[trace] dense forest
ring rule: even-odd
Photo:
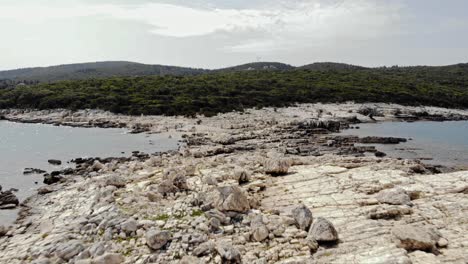
[[[235,110],[241,110],[249,107],[284,106],[299,103],[356,101],[356,102],[387,102],[411,105],[428,105],[463,108],[468,108],[468,63],[442,67],[405,67],[377,68],[347,67],[315,69],[270,70],[230,71],[186,76],[144,76],[64,81],[31,85],[22,85],[15,88],[0,89],[0,108],[36,108],[40,109],[61,108],[77,109],[96,108],[133,115],[146,114],[187,115],[203,114],[208,115]]]

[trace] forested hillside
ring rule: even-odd
[[[95,78],[102,78],[128,76],[129,77],[139,76],[164,75],[192,75],[206,72],[208,70],[172,66],[158,65],[150,65],[131,62],[115,61],[117,62],[100,62],[62,65],[46,67],[29,68],[5,71],[0,71],[0,79],[21,80],[45,82],[51,82],[63,80],[81,80]]]
[[[468,108],[468,63],[443,67],[420,67],[364,69],[318,70],[299,69],[284,71],[239,71],[214,73],[191,76],[161,76],[96,79],[72,81],[62,81],[57,83],[22,86],[0,90],[0,108],[67,108],[71,109],[98,108],[120,113],[133,114],[193,115],[199,113],[208,115],[235,110],[241,110],[248,107],[284,106],[296,103],[329,102],[342,102],[352,100],[358,102],[387,102],[411,105],[429,105],[451,107]]]

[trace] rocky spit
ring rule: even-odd
[[[90,127],[124,127],[134,132],[160,133],[169,132],[181,134],[185,143],[179,150],[154,155],[136,154],[129,158],[76,160],[77,166],[73,171],[55,173],[58,179],[39,189],[37,194],[20,203],[21,211],[15,224],[8,227],[0,226],[0,263],[106,263],[365,263],[468,263],[468,171],[441,173],[417,160],[391,159],[371,147],[355,146],[360,142],[375,142],[397,144],[405,139],[379,138],[362,139],[331,134],[345,128],[356,127],[359,122],[435,120],[468,120],[468,111],[428,107],[404,107],[395,104],[343,104],[311,104],[279,109],[270,108],[195,118],[149,116],[131,117],[94,110],[72,111],[44,111],[0,110],[1,119],[14,121]],[[5,191],[6,195],[11,200],[11,191]]]

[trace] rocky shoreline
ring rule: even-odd
[[[466,216],[468,212],[468,172],[440,173],[419,161],[386,158],[374,148],[355,146],[358,142],[374,142],[396,144],[405,140],[396,138],[359,138],[331,134],[345,128],[355,127],[362,122],[401,120],[411,121],[424,120],[468,120],[468,111],[428,107],[409,107],[385,104],[350,104],[310,104],[287,108],[271,108],[196,118],[149,116],[130,117],[95,110],[67,111],[0,110],[1,119],[12,121],[88,127],[123,127],[136,132],[158,133],[165,132],[183,133],[185,145],[177,151],[152,155],[139,154],[125,159],[102,159],[76,160],[77,168],[68,174],[59,171],[60,180],[39,189],[37,194],[22,202],[20,215],[13,227],[0,227],[0,262],[17,263],[358,263],[466,263],[468,245]]]

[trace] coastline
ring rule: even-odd
[[[87,127],[119,127],[146,133],[176,132],[185,134],[186,145],[177,152],[126,160],[91,161],[84,164],[79,172],[64,178],[64,182],[48,186],[38,194],[24,201],[18,222],[0,240],[0,262],[19,263],[23,261],[68,261],[76,263],[97,263],[104,258],[122,259],[127,263],[177,263],[182,260],[198,263],[221,263],[224,259],[235,263],[240,259],[245,263],[286,263],[332,262],[421,263],[433,261],[460,263],[468,261],[465,252],[468,242],[461,232],[466,225],[464,219],[467,209],[468,172],[434,174],[417,161],[362,156],[364,149],[356,148],[353,142],[330,134],[338,129],[361,122],[408,120],[468,120],[468,111],[429,107],[409,107],[385,104],[350,104],[310,104],[287,108],[252,110],[193,119],[180,117],[146,116],[132,117],[94,110],[67,111],[0,110],[0,116],[9,121]],[[313,218],[324,217],[334,224],[339,237],[338,244],[314,243],[306,231],[296,226],[291,209],[297,206],[299,200],[312,211]],[[424,228],[436,237],[434,252],[415,251],[403,248],[396,242],[392,229],[397,226]],[[379,199],[379,193],[401,189],[411,198],[411,203],[389,203]],[[163,246],[156,248],[150,235],[154,231],[168,233]],[[287,175],[274,177],[277,171],[281,171],[288,168]],[[224,193],[236,198],[228,203]]]

